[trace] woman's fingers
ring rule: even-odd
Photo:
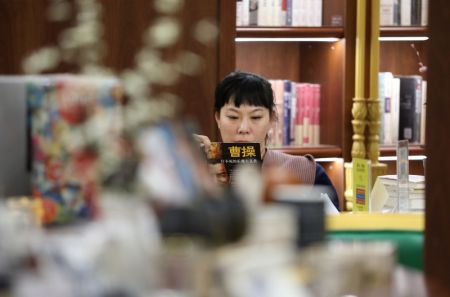
[[[201,147],[207,152],[209,150],[211,143],[210,139],[207,136],[203,135],[193,134],[194,138],[199,142],[200,146]]]

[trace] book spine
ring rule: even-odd
[[[392,80],[392,84],[391,105],[391,128],[392,138],[391,142],[396,144],[399,139],[399,104],[400,98],[399,100],[400,92],[400,79],[396,77],[395,76]]]
[[[322,26],[322,22],[323,6],[323,0],[313,0],[314,2],[313,6],[314,8],[314,17],[313,26],[319,27]]]
[[[296,98],[297,96],[296,105],[297,105],[296,112],[295,136],[295,145],[298,146],[302,146],[303,144],[303,131],[304,113],[305,91],[305,84],[301,83],[297,83],[299,84],[296,84]]]
[[[269,0],[259,0],[258,3],[257,25],[258,26],[270,26],[271,24],[271,12]]]
[[[280,10],[279,22],[279,26],[285,26],[286,24],[286,23],[287,5],[286,0],[279,0]]]
[[[385,78],[385,73],[379,73],[379,80],[378,89],[380,100],[380,110],[381,114],[380,121],[380,125],[378,133],[379,135],[379,142],[380,144],[384,144],[384,112],[385,106],[384,108],[385,99],[384,101],[385,91],[385,83],[386,85]]]
[[[422,0],[421,15],[421,26],[427,26],[428,24],[428,6],[429,0]]]
[[[293,1],[295,0],[286,0],[286,26],[292,26],[293,24],[292,20],[293,18],[293,9],[292,11]]]
[[[394,1],[392,0],[381,0],[380,3],[380,26],[393,26],[394,24]]]
[[[252,26],[257,26],[258,24],[258,12],[259,12],[258,8],[258,4],[259,0],[249,0],[249,25]]]
[[[418,76],[414,76],[415,85],[415,89],[414,116],[413,137],[413,141],[417,143],[420,143],[421,133],[421,124],[422,102],[422,77]]]
[[[303,144],[306,145],[310,145],[311,143],[311,116],[312,94],[312,88],[310,84],[306,84],[305,89],[304,113],[303,124]]]
[[[241,26],[249,26],[250,24],[250,0],[242,0],[242,22]]]
[[[384,83],[384,93],[382,95],[381,100],[384,101],[384,106],[382,119],[384,128],[383,135],[382,143],[387,144],[392,144],[392,124],[391,126],[392,118],[392,86],[393,74],[390,72],[386,72],[382,75]]]
[[[421,144],[425,144],[426,140],[425,138],[426,120],[426,114],[427,94],[427,81],[423,80],[422,83],[422,100],[421,104],[422,110],[421,109],[420,136],[420,142]]]
[[[401,22],[401,26],[410,26],[411,24],[411,1],[413,0],[401,0],[400,5],[401,16],[400,18]]]
[[[411,25],[416,26],[420,26],[421,24],[421,19],[420,21],[421,13],[421,0],[411,0]]]
[[[295,82],[291,82],[291,91],[290,95],[291,105],[291,110],[290,129],[290,143],[293,144],[295,143],[295,128],[297,113],[297,105],[296,88],[296,84]]]
[[[419,110],[421,109],[420,104],[420,84],[421,78],[418,76],[402,76],[400,79],[400,95],[399,122],[399,139],[404,140],[408,140],[411,142],[419,142],[420,138],[420,114]]]
[[[289,80],[285,80],[284,82],[283,80],[283,90],[284,88],[283,98],[283,145],[286,146],[290,145],[290,130],[291,122],[290,124],[291,118],[291,83]]]
[[[314,87],[313,92],[314,97],[313,98],[313,113],[312,122],[313,130],[312,135],[313,133],[313,139],[312,144],[315,145],[319,145],[320,143],[320,106],[321,88],[320,84],[314,84],[313,87]]]
[[[243,16],[243,0],[236,0],[236,26],[242,26],[243,22],[242,20]]]
[[[393,8],[394,18],[394,26],[399,26],[401,24],[400,15],[400,1],[402,0],[394,0]]]

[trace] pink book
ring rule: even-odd
[[[304,111],[303,126],[303,144],[306,145],[311,145],[312,143],[312,127],[311,123],[312,117],[313,89],[312,84],[306,84],[305,91]]]
[[[297,85],[296,83],[296,95],[297,99],[296,101],[297,107],[296,105],[295,138],[295,145],[300,146],[304,145],[303,144],[303,136],[304,130],[303,126],[305,113],[304,104],[305,106],[305,98],[306,84],[302,83],[298,83]]]
[[[311,120],[313,130],[312,133],[313,137],[312,144],[315,145],[319,145],[320,143],[320,106],[321,88],[320,84],[313,84],[313,109],[312,122]]]

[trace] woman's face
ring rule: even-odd
[[[242,104],[238,107],[235,106],[233,101],[231,100],[222,107],[219,113],[216,112],[215,116],[218,127],[220,131],[223,142],[256,142],[261,143],[261,148],[265,148],[265,140],[272,123],[272,120],[269,109],[263,106],[257,106]]]

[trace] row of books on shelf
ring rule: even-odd
[[[410,75],[408,76],[394,75],[390,72],[381,72],[379,75],[379,92],[381,113],[380,134],[379,132],[380,144],[394,144],[399,140],[407,140],[411,143],[425,143],[426,107],[426,95],[427,83],[420,75]]]
[[[270,80],[274,93],[278,116],[278,120],[269,136],[269,146],[276,147],[292,145],[299,146],[318,145],[320,142],[320,106],[321,88],[320,84],[312,83],[300,83],[287,80]]]
[[[322,9],[323,7],[323,0],[236,0],[236,26],[273,26],[278,27],[285,26],[308,27],[318,27],[323,25]],[[380,0],[380,26],[428,26],[428,6],[429,0]],[[338,25],[342,25],[342,20],[340,20]]]
[[[428,6],[429,0],[380,0],[380,26],[428,26]]]
[[[322,0],[236,0],[236,26],[290,26],[313,27],[322,25]]]

